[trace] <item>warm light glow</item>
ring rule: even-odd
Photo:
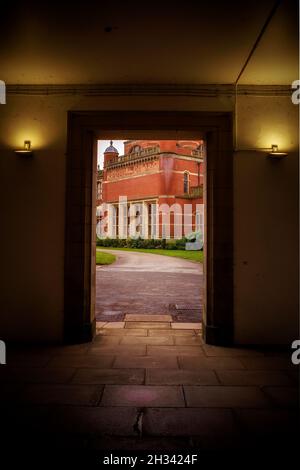
[[[29,155],[27,156],[32,155],[31,142],[30,140],[25,140],[24,143],[24,145],[22,149],[19,149],[15,150],[15,153],[18,154]]]
[[[31,142],[30,140],[26,140],[25,142],[24,140],[24,149],[28,151],[31,149]]]
[[[270,157],[277,158],[281,158],[287,156],[287,153],[285,152],[279,152],[278,149],[278,145],[274,144],[273,143],[271,147],[272,151],[269,154]]]

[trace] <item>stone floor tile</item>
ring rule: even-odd
[[[172,408],[147,408],[143,418],[143,431],[145,435],[160,436],[206,436],[221,437],[230,436],[232,439],[236,434],[236,428],[233,416],[230,410],[218,409],[180,408],[176,409]]]
[[[263,353],[249,348],[237,348],[223,347],[208,345],[204,344],[203,349],[205,353],[208,357],[234,357],[239,356],[244,357],[263,356]]]
[[[96,354],[88,354],[90,355],[76,356],[77,355],[70,356],[56,357],[51,360],[48,367],[72,367],[77,368],[86,367],[107,368],[111,367],[114,360],[114,355],[103,355],[103,356]]]
[[[158,368],[164,369],[169,368],[173,368],[178,369],[178,364],[176,356],[166,356],[162,357],[154,356],[156,357],[146,356],[130,356],[122,355],[124,356],[117,357],[113,365],[114,368]]]
[[[214,372],[209,370],[201,370],[197,371],[193,370],[160,369],[147,369],[146,372],[146,384],[153,385],[218,385],[219,383],[216,376]]]
[[[178,356],[179,367],[183,369],[223,369],[234,370],[245,369],[239,358],[233,358],[224,357],[217,358],[213,357],[207,358],[209,357],[199,357],[191,356],[193,357],[183,356]]]
[[[172,316],[170,315],[165,315],[155,314],[151,315],[145,314],[126,314],[125,316],[125,320],[126,322],[130,321],[137,322],[171,322],[172,320]]]
[[[170,327],[170,323],[166,322],[149,322],[142,321],[138,322],[126,322],[125,325],[125,329],[135,329],[139,328],[144,329],[169,329]]]
[[[112,335],[113,336],[121,336],[126,335],[131,336],[129,335],[138,336],[147,336],[147,329],[143,329],[139,328],[140,329],[134,329],[125,328],[121,329],[103,329],[99,330],[99,334],[98,337],[102,335],[108,336]]]
[[[4,382],[9,383],[58,383],[64,383],[70,380],[74,374],[76,369],[74,368],[57,368],[43,367],[39,368],[37,367],[29,368],[31,367],[14,368],[7,366],[0,368],[0,383]]]
[[[97,337],[96,335],[91,344],[90,342],[91,346],[96,346],[104,344],[107,345],[120,344],[120,342],[123,336],[119,335],[121,336],[115,335],[117,336],[112,336],[98,335]]]
[[[107,322],[100,321],[96,321],[96,329],[102,328]]]
[[[173,345],[174,343],[174,337],[172,336],[148,336],[144,337],[136,336],[123,336],[120,342],[121,345],[133,345],[137,344],[156,345]]]
[[[198,330],[202,329],[202,323],[182,323],[176,322],[178,323],[173,322],[172,324],[171,322],[171,328],[174,329],[185,329],[194,330]]]
[[[240,387],[222,386],[224,387],[216,386],[184,386],[185,395],[188,408],[189,407],[210,407],[233,408],[253,408],[270,407],[270,402],[265,397],[261,390],[257,387]]]
[[[97,436],[98,435],[136,436],[135,424],[139,415],[139,410],[133,407],[88,407],[78,406],[74,407],[66,406],[53,407],[49,427],[56,433],[58,428],[62,432],[68,432],[74,434],[85,434]]]
[[[145,371],[142,369],[98,369],[89,368],[85,369],[79,369],[74,376],[71,383],[84,384],[143,384],[144,382]]]
[[[290,357],[284,357],[281,356],[277,357],[246,357],[240,358],[246,369],[255,370],[287,370],[293,367],[291,362]]]
[[[135,385],[109,385],[105,387],[100,404],[100,406],[126,406],[149,407],[157,406],[158,407],[184,407],[185,405],[182,387],[176,386],[157,386]]]
[[[183,346],[179,345],[167,346],[147,345],[147,354],[151,356],[171,355],[178,356],[203,356],[204,354],[202,349],[200,345],[188,346]]]
[[[203,345],[204,343],[203,339],[200,337],[195,335],[193,336],[174,336],[175,345],[190,346],[197,345]]]
[[[140,344],[135,345],[95,345],[91,346],[86,355],[94,354],[105,355],[118,355],[122,354],[133,355],[146,355],[146,345]]]
[[[299,408],[299,391],[297,387],[287,387],[280,386],[276,387],[264,387],[263,389],[266,394],[271,400],[273,404],[281,407],[292,408]]]
[[[52,352],[53,354],[58,355],[69,355],[67,354],[73,355],[71,354],[80,355],[84,354],[87,352],[90,343],[84,343],[86,344],[70,345],[55,347],[53,347]]]
[[[226,385],[236,385],[245,386],[249,385],[258,386],[271,385],[275,386],[284,385],[291,385],[293,381],[289,377],[285,372],[275,371],[258,371],[242,370],[238,371],[234,370],[218,370],[217,368],[216,373],[219,378],[221,384]]]
[[[172,329],[152,329],[152,327],[150,327],[148,331],[149,336],[160,336],[158,335],[164,336],[168,335],[177,336],[193,336],[195,335],[195,331],[194,330],[190,330],[178,329],[180,330]]]
[[[64,405],[88,405],[92,406],[97,404],[102,396],[103,386],[85,385],[77,385],[37,384],[32,385],[28,385],[22,394],[22,399],[27,403],[39,404],[44,405],[44,404],[51,405],[55,404]]]
[[[46,352],[42,351],[33,353],[27,352],[25,348],[22,352],[21,350],[15,351],[11,351],[9,347],[7,349],[7,362],[10,367],[43,367],[47,365],[50,361],[54,353],[54,349],[50,352]]]
[[[108,322],[102,327],[105,329],[121,329],[125,327],[125,322]]]

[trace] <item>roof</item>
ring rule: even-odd
[[[110,146],[106,148],[105,152],[103,153],[108,153],[108,152],[112,153],[116,153],[119,154],[118,150],[113,146],[113,142],[111,139],[110,144]]]

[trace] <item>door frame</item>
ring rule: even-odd
[[[205,164],[204,191],[205,217],[205,240],[203,328],[203,337],[206,344],[227,345],[233,344],[234,319],[233,310],[233,136],[231,112],[214,112],[122,111],[68,111],[67,162],[66,173],[64,300],[64,342],[75,343],[91,341],[94,337],[96,328],[95,311],[95,291],[96,277],[95,258],[96,236],[96,197],[97,155],[96,142],[100,135],[127,131],[129,136],[136,131],[181,132],[188,132],[198,138],[204,136],[207,143],[207,156]]]

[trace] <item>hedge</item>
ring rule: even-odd
[[[102,239],[97,238],[97,246],[105,247],[128,248],[154,249],[184,250],[185,248],[186,238],[179,239],[175,240],[157,239],[128,238],[126,239],[111,238],[107,237]]]

